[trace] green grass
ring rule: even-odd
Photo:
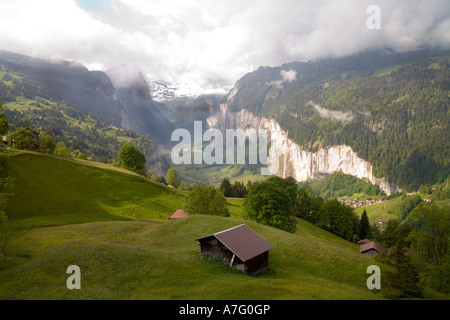
[[[400,208],[402,200],[401,197],[396,197],[396,198],[379,203],[355,209],[354,211],[360,216],[365,208],[369,218],[370,223],[376,223],[381,222],[386,223],[390,219],[397,218],[400,212]],[[386,206],[386,208],[382,207]]]
[[[426,68],[430,69],[434,69],[438,70],[441,69],[440,63],[439,62],[435,62],[431,64]]]
[[[409,65],[412,63],[408,63],[406,64],[401,64],[390,67],[381,68],[376,70],[375,69],[374,75],[380,77],[386,76],[391,74],[391,73],[399,70],[401,68]]]
[[[276,247],[270,251],[270,270],[258,276],[246,276],[229,268],[222,262],[199,255],[199,247],[195,239],[245,222],[239,219],[196,215],[182,220],[161,224],[145,221],[102,222],[33,229],[15,239],[8,247],[7,253],[10,258],[0,272],[0,299],[374,299],[381,298],[381,294],[374,294],[366,288],[366,269],[369,265],[378,263],[372,258],[360,256],[357,246],[349,244],[340,246],[337,237],[335,246],[311,235],[304,236],[291,234],[252,222],[246,221],[248,225]],[[81,268],[81,290],[70,291],[66,287],[66,268],[73,263]]]
[[[244,211],[243,208],[243,203],[244,199],[242,198],[227,198],[227,209],[229,210],[230,216],[230,217],[235,218],[243,218]]]
[[[15,195],[9,204],[8,215],[13,223],[17,223],[26,228],[98,221],[108,221],[134,219],[150,219],[156,221],[164,221],[178,208],[184,204],[184,197],[178,193],[142,177],[123,170],[92,162],[29,152],[21,152],[11,156],[8,162],[8,175],[15,178]]]
[[[243,183],[246,185],[248,181],[256,182],[265,180],[268,176],[263,176],[259,174],[255,174],[248,170],[243,170],[244,165],[225,165],[214,166],[202,165],[181,165],[175,167],[177,172],[185,183],[194,184],[199,183],[210,184],[218,187],[224,178],[228,178],[232,184],[238,181]]]
[[[171,221],[166,218],[184,202],[185,192],[170,190],[130,172],[100,164],[29,152],[9,152],[7,174],[15,178],[15,195],[8,208],[8,217],[12,224],[18,226],[5,249],[5,259],[0,262],[0,299],[305,299],[380,299],[383,294],[366,289],[367,267],[373,264],[383,265],[374,258],[361,256],[357,245],[353,244],[299,219],[296,233],[292,234],[267,226],[242,219],[242,199],[227,198],[231,218],[194,215],[186,219]],[[247,276],[230,268],[221,261],[201,257],[197,238],[242,224],[246,224],[274,246],[270,253],[269,270],[257,276]],[[74,264],[81,268],[81,290],[66,289],[67,267]]]

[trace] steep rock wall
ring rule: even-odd
[[[220,129],[223,133],[227,129],[267,129],[272,142],[270,154],[279,154],[279,167],[277,175],[284,178],[290,176],[294,177],[297,181],[316,180],[321,178],[325,175],[340,171],[346,174],[352,175],[370,182],[376,185],[388,195],[399,190],[397,186],[386,181],[382,178],[374,177],[372,164],[360,158],[349,146],[343,145],[338,145],[327,148],[323,148],[316,152],[305,151],[288,137],[288,132],[284,131],[275,120],[256,116],[244,109],[238,112],[229,112],[227,103],[220,104],[220,112],[214,116],[208,118],[207,122],[210,128],[215,128]],[[228,98],[228,102],[233,97],[233,90]]]

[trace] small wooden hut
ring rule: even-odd
[[[379,253],[386,254],[387,252],[386,248],[377,243],[373,241],[369,242],[360,246],[360,253],[365,256],[374,256],[378,254]]]
[[[246,274],[256,274],[268,269],[268,263],[269,251],[273,246],[244,224],[198,239],[201,247],[201,253],[206,254],[214,258],[219,258],[225,261],[232,268],[240,270]]]

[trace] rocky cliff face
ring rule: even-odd
[[[220,105],[220,112],[217,114],[208,118],[207,122],[210,128],[215,128],[220,129],[223,133],[227,129],[241,129],[245,130],[252,128],[257,130],[262,129],[267,129],[270,138],[272,142],[270,150],[270,155],[279,154],[279,163],[277,175],[284,178],[290,176],[294,177],[298,181],[314,180],[322,178],[325,175],[338,171],[364,179],[378,186],[388,195],[399,190],[397,186],[386,181],[382,178],[374,177],[372,164],[360,158],[349,146],[343,145],[338,145],[321,149],[317,152],[312,152],[304,150],[297,144],[288,138],[288,132],[284,131],[275,120],[258,117],[246,110],[242,110],[235,113],[228,111],[228,103],[239,89],[235,88],[229,95],[226,102]]]

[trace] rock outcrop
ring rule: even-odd
[[[210,128],[215,128],[220,129],[223,133],[227,129],[243,129],[244,131],[250,128],[257,130],[262,129],[266,129],[271,140],[270,155],[278,154],[279,158],[279,163],[277,175],[284,178],[290,176],[294,177],[297,181],[316,180],[321,178],[326,175],[339,171],[368,181],[377,186],[388,195],[398,191],[398,187],[390,183],[382,178],[378,178],[373,175],[373,168],[370,163],[362,159],[347,145],[338,145],[321,149],[316,152],[311,152],[303,149],[288,137],[288,132],[284,131],[275,120],[256,116],[244,109],[238,112],[229,112],[227,103],[238,89],[236,87],[229,95],[227,101],[220,105],[220,112],[217,114],[208,118],[207,122]]]

